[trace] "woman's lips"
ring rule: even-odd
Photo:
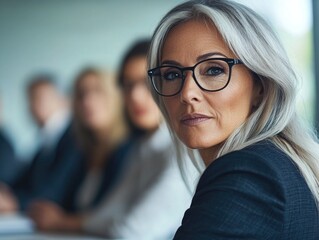
[[[181,121],[182,124],[189,126],[194,126],[206,121],[211,120],[209,119],[213,118],[206,115],[200,114],[194,113],[196,114],[188,114],[183,116],[180,121]]]

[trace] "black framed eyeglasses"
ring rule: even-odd
[[[160,95],[169,97],[176,95],[182,90],[185,80],[186,76],[185,71],[192,71],[192,76],[199,88],[205,91],[214,92],[219,91],[227,87],[229,83],[231,76],[231,71],[233,66],[237,64],[244,64],[241,60],[237,59],[225,58],[211,58],[200,61],[191,67],[179,67],[172,65],[165,65],[161,66],[148,70],[148,75],[156,92]]]

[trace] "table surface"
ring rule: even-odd
[[[97,240],[103,238],[100,238],[89,236],[69,234],[50,234],[37,232],[31,219],[26,216],[22,214],[0,214],[0,240],[53,240],[57,239],[70,240]]]
[[[13,235],[15,234],[5,235],[0,235],[0,240],[63,240],[101,240],[102,238],[93,237],[87,236],[73,235],[49,234],[35,233],[31,233],[29,234],[21,234]]]

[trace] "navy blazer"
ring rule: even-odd
[[[111,193],[114,188],[123,175],[127,166],[127,162],[129,158],[127,156],[132,145],[131,139],[123,142],[115,149],[112,152],[108,157],[107,161],[103,168],[102,178],[95,196],[93,197],[93,201],[89,204],[88,208],[93,208],[100,203],[101,200]],[[64,196],[63,204],[64,209],[70,212],[76,212],[83,211],[83,209],[79,209],[77,205],[77,198],[88,172],[88,165],[90,159],[83,155],[82,158],[78,159],[78,164],[71,169],[68,169],[68,181],[64,183],[68,192]]]
[[[82,157],[82,153],[76,142],[72,127],[70,124],[67,128],[59,140],[55,148],[49,155],[45,155],[45,160],[41,154],[41,148],[35,156],[31,164],[21,175],[18,180],[14,183],[12,187],[19,201],[21,210],[25,210],[30,202],[36,199],[47,199],[55,202],[63,207],[67,204],[65,198],[69,191],[68,184],[70,172],[74,171],[79,163],[79,159]]]
[[[263,141],[244,149],[229,153],[217,159],[207,167],[200,180],[190,208],[186,211],[181,226],[175,234],[174,240],[238,239],[305,240],[319,240],[319,230],[318,211],[312,194],[300,172],[291,159],[269,141]]]
[[[12,184],[18,176],[23,166],[23,164],[16,158],[13,146],[3,131],[0,128],[0,181],[2,181],[8,184]]]

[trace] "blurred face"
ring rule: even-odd
[[[38,85],[34,86],[29,94],[29,105],[31,113],[35,120],[39,126],[43,126],[49,119],[53,114],[61,108],[62,102],[62,98],[59,94],[57,90],[54,86],[50,84],[43,83]]]
[[[161,115],[159,110],[151,95],[151,94],[147,86],[147,79],[146,66],[147,64],[146,57],[134,57],[129,59],[124,68],[123,76],[124,78],[125,104],[130,118],[134,125],[141,129],[146,130],[154,130],[159,126]]]
[[[188,147],[199,150],[207,166],[213,160],[221,146],[231,133],[242,124],[243,124],[250,114],[253,105],[256,101],[260,91],[254,84],[251,74],[243,64],[239,64],[232,67],[231,79],[227,87],[221,91],[213,92],[202,91],[195,82],[191,71],[185,71],[186,78],[181,92],[175,96],[169,97],[163,97],[164,104],[167,110],[172,127],[179,137]],[[201,60],[209,58],[237,58],[227,46],[214,26],[206,24],[202,22],[192,20],[178,25],[171,30],[168,35],[163,47],[161,63],[163,65],[167,64],[182,67],[192,66]],[[211,75],[210,69],[207,73]]]
[[[83,124],[88,128],[94,130],[99,130],[109,128],[112,123],[112,120],[114,116],[114,100],[106,91],[104,83],[102,79],[98,76],[94,74],[89,74],[80,80],[77,85],[77,96],[76,105],[78,116]]]

